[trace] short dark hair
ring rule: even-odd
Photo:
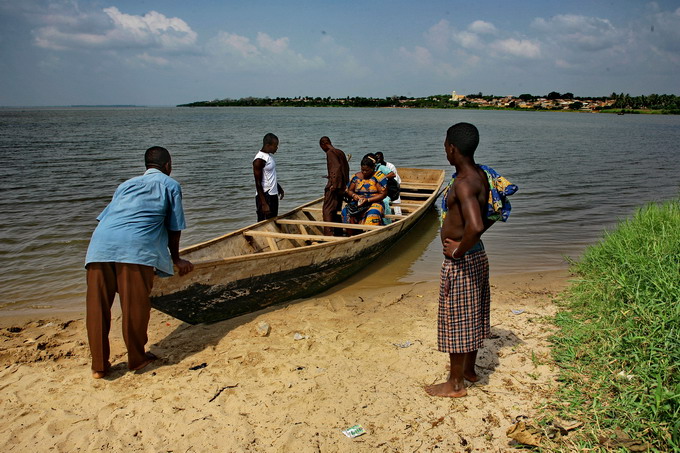
[[[456,146],[463,156],[472,157],[479,143],[479,133],[477,128],[473,124],[461,122],[450,127],[447,131],[446,139],[448,144]]]
[[[321,142],[326,141],[330,144],[332,144],[332,143],[329,137],[327,136],[322,136],[319,141],[319,143],[323,143]]]
[[[278,137],[274,134],[272,133],[268,133],[264,136],[263,141],[263,146],[269,145],[279,141]]]
[[[361,166],[366,166],[370,168],[374,169],[377,161],[374,154],[370,153],[364,156],[361,161]]]
[[[156,167],[161,168],[171,160],[171,156],[167,149],[159,146],[154,146],[146,150],[145,155],[145,164],[147,168],[152,167]]]

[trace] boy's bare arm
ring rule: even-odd
[[[463,228],[463,235],[459,243],[450,239],[444,240],[444,253],[456,259],[460,258],[479,241],[483,233],[488,227],[485,225],[478,199],[479,189],[466,181],[460,181],[460,184],[454,185],[455,194],[461,209]],[[450,253],[447,253],[447,248]]]

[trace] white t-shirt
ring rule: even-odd
[[[261,159],[265,161],[265,165],[262,174],[262,181],[261,181],[264,192],[273,195],[278,195],[278,186],[275,161],[272,154],[259,151],[253,161],[257,159]]]
[[[392,163],[388,162],[386,162],[386,166],[391,170],[389,171],[395,174],[395,178],[398,183],[401,184],[401,179],[397,172],[396,168]]]

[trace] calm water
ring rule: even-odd
[[[317,145],[320,136],[329,135],[336,146],[354,155],[350,166],[356,171],[362,154],[382,150],[395,165],[449,169],[443,150],[444,133],[453,122],[468,121],[480,128],[481,140],[476,161],[490,165],[521,188],[512,198],[513,212],[508,223],[497,225],[485,235],[493,274],[565,268],[564,256],[578,257],[586,245],[596,242],[605,230],[646,202],[678,197],[680,142],[680,116],[580,114],[537,112],[434,110],[288,108],[217,108],[211,109],[141,108],[133,109],[0,109],[1,198],[0,203],[0,314],[68,309],[81,305],[85,287],[83,261],[96,216],[105,207],[118,184],[143,172],[143,151],[154,144],[167,147],[173,155],[173,177],[182,183],[188,228],[183,234],[183,246],[220,235],[254,222],[254,188],[251,163],[265,133],[274,132],[281,138],[277,161],[280,180],[286,192],[281,213],[324,193],[325,156]],[[385,257],[397,280],[436,279],[440,261],[436,220],[434,215]]]

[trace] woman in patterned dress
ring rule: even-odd
[[[362,214],[358,216],[353,216],[349,215],[347,207],[343,208],[343,222],[354,224],[379,225],[383,224],[384,207],[383,200],[387,195],[386,185],[388,180],[382,173],[375,170],[376,160],[372,155],[368,154],[361,160],[361,171],[355,174],[351,180],[347,190],[347,195],[360,206],[362,206],[369,202],[369,208]]]

